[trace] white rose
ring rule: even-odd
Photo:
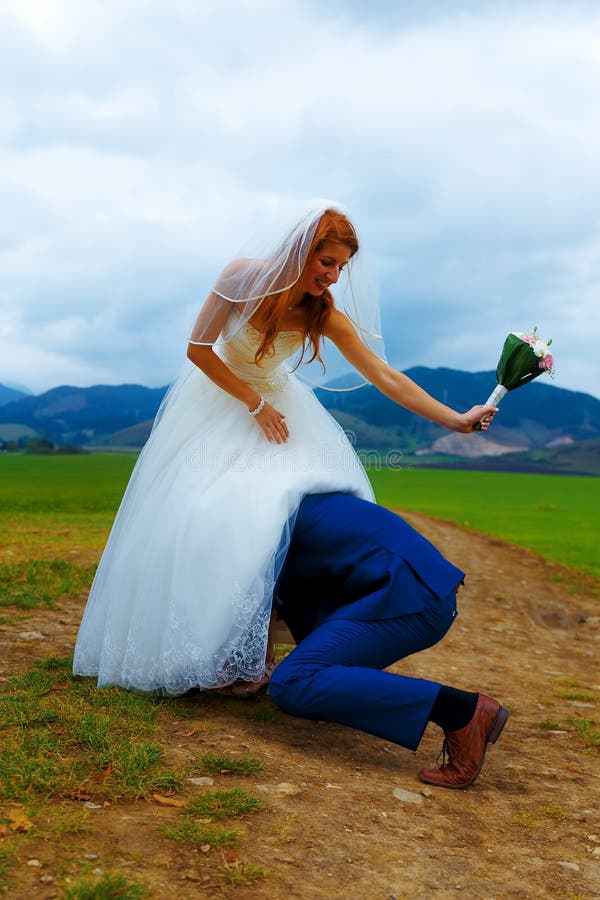
[[[548,353],[548,346],[545,341],[540,340],[536,340],[535,344],[531,346],[534,352],[537,357],[542,358]]]

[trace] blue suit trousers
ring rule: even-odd
[[[423,558],[424,539],[389,511],[353,497],[335,494],[306,497],[298,513],[289,556],[279,584],[280,613],[299,643],[272,673],[269,689],[273,702],[288,714],[347,725],[415,750],[420,742],[441,685],[435,682],[382,671],[401,659],[434,645],[445,635],[456,617],[456,585],[463,575],[431,548],[431,570],[447,570],[448,592],[440,596],[422,580],[410,564],[413,537]],[[357,569],[348,565],[349,529],[354,533],[362,550],[371,543],[367,558],[378,562],[371,572],[363,561]],[[335,597],[335,603],[317,596],[324,583]],[[335,548],[336,521],[344,523],[339,549]],[[318,555],[325,545],[328,579],[324,582],[323,562]],[[398,593],[409,594],[411,612],[401,612],[405,600]],[[382,554],[385,550],[386,577],[381,578]],[[312,606],[308,626],[305,611]],[[360,591],[355,588],[360,575]],[[390,593],[385,606],[385,591]]]

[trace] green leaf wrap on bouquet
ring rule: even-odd
[[[496,373],[497,384],[494,390],[486,402],[485,406],[497,406],[507,393],[525,384],[544,373],[552,375],[553,369],[553,358],[549,351],[551,341],[545,342],[537,335],[537,326],[529,333],[511,332],[505,340],[500,359],[497,366]],[[480,430],[482,423],[478,423],[473,430]]]
[[[512,333],[507,336],[496,371],[497,384],[504,386],[509,391],[525,384],[544,373],[546,369],[540,367],[540,359],[536,354],[531,344],[527,343],[517,334]]]

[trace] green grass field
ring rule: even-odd
[[[108,513],[111,519],[115,512],[136,460],[133,454],[89,454],[68,456],[11,454],[1,454],[0,459],[0,512],[78,513]]]
[[[0,457],[0,607],[17,605],[22,608],[49,605],[65,596],[76,596],[89,588],[100,553],[105,543],[119,502],[135,461],[132,455],[32,456],[3,453]]]
[[[600,479],[589,477],[402,468],[375,470],[369,472],[378,501],[393,508],[423,513],[454,522],[530,549],[549,559],[598,577],[600,573],[599,532]]]
[[[86,591],[136,458],[129,454],[95,454],[76,456],[34,456],[3,453],[0,460],[0,606],[29,606],[50,605],[54,599]],[[529,548],[550,559],[598,577],[600,564],[597,553],[599,480],[591,477],[529,475],[404,468],[396,470],[371,470],[370,474],[379,502],[393,508],[416,511],[455,522]]]

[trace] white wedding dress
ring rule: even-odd
[[[167,395],[131,477],[94,580],[75,646],[74,673],[97,677],[99,686],[120,685],[126,688],[176,695],[195,687],[208,689],[243,680],[259,680],[263,675],[273,587],[285,555],[294,514],[304,494],[342,490],[373,501],[372,489],[362,466],[342,429],[285,363],[300,347],[301,335],[295,331],[281,332],[276,339],[274,355],[263,360],[260,367],[253,362],[260,334],[247,322],[234,338],[217,350],[228,366],[284,414],[291,435],[285,444],[271,444],[243,404],[229,395],[192,364]]]

